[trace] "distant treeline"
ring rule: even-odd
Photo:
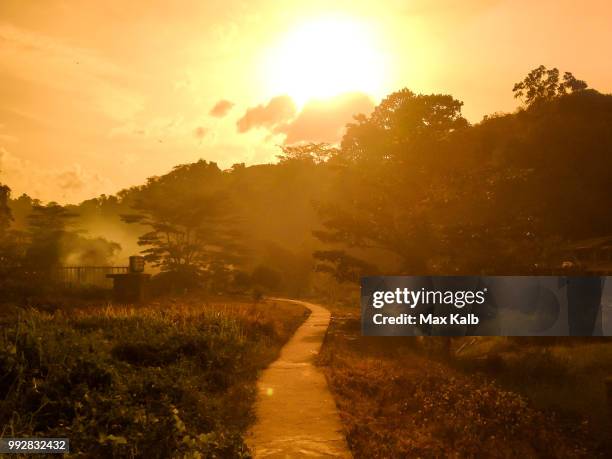
[[[160,271],[157,281],[163,290],[205,288],[212,292],[270,290],[299,296],[328,282],[354,282],[363,274],[524,274],[561,265],[564,247],[573,241],[612,234],[612,95],[601,94],[566,72],[562,78],[557,70],[538,67],[513,89],[524,104],[514,113],[489,115],[473,126],[461,115],[462,103],[449,95],[420,95],[405,89],[387,96],[369,116],[359,115],[348,127],[340,145],[311,144],[283,147],[277,164],[248,166],[236,164],[226,171],[205,160],[178,166],[166,175],[150,178],[146,184],[71,206],[44,205],[25,196],[11,200],[7,186],[0,193],[0,260],[4,266],[28,263],[51,266],[72,259],[82,263],[115,259],[121,243],[125,251],[142,250],[151,266]],[[70,221],[93,237],[71,229]]]

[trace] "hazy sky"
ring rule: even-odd
[[[281,144],[304,141],[337,141],[354,112],[366,112],[387,93],[405,87],[417,92],[449,93],[465,102],[463,114],[476,123],[487,113],[514,110],[517,104],[512,97],[511,86],[539,63],[571,72],[602,92],[612,91],[612,4],[607,1],[520,0],[290,1],[142,1],[108,0],[104,2],[1,0],[0,5],[0,181],[12,186],[15,196],[24,192],[42,199],[74,202],[143,182],[146,177],[164,173],[174,165],[204,158],[227,168],[236,162],[256,163],[273,161]]]

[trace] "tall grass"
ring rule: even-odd
[[[207,304],[196,301],[168,302],[143,307],[103,306],[46,312],[34,309],[19,309],[1,318],[0,349],[0,435],[20,437],[70,437],[72,450],[91,457],[248,457],[249,453],[241,436],[251,420],[257,372],[274,359],[280,348],[304,318],[304,310],[294,305],[250,304],[231,302]]]
[[[568,409],[576,399],[583,398],[580,388],[567,384],[572,380],[568,371],[578,371],[576,361],[570,370],[557,359],[538,351],[537,357],[530,354],[532,347],[519,345],[515,350],[518,356],[515,367],[506,367],[514,374],[517,385],[511,388],[506,384],[496,362],[489,362],[492,371],[484,372],[464,367],[465,360],[453,363],[434,351],[442,342],[434,336],[418,339],[411,337],[361,337],[358,316],[348,314],[333,319],[319,360],[335,397],[346,432],[349,445],[356,458],[454,457],[609,457],[609,444],[598,428],[578,416],[575,423],[568,424],[558,409],[548,409],[535,402],[533,387],[545,377],[559,388],[550,395]],[[586,377],[592,375],[585,366],[580,372]],[[568,399],[562,400],[559,395],[563,389]],[[344,313],[340,307],[335,313]],[[590,390],[590,386],[584,385],[584,390]]]

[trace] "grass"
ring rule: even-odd
[[[336,308],[330,329],[319,360],[338,405],[350,448],[356,458],[453,457],[609,457],[609,440],[597,420],[578,400],[594,395],[585,395],[596,381],[581,388],[573,383],[573,373],[582,375],[583,381],[592,377],[595,360],[611,351],[610,343],[588,344],[582,352],[577,345],[574,355],[582,355],[580,363],[552,348],[552,355],[565,355],[559,360],[541,356],[541,348],[536,356],[531,345],[517,341],[513,348],[518,358],[513,366],[498,367],[495,358],[489,360],[488,371],[474,367],[468,361],[483,360],[475,355],[467,357],[473,346],[465,346],[458,358],[446,362],[437,352],[443,343],[437,338],[383,337],[361,337],[358,315],[345,308]],[[550,388],[556,383],[558,389],[548,392],[548,404],[544,399],[546,392],[540,384],[545,374]],[[452,345],[456,349],[465,342],[460,339]],[[592,360],[586,365],[586,354],[592,352]],[[601,409],[605,409],[605,400],[597,399]],[[588,346],[604,346],[593,350]]]
[[[605,378],[612,376],[612,340],[604,338],[557,339],[537,338],[528,339],[510,338],[487,338],[483,337],[474,339],[459,356],[455,363],[457,367],[469,372],[477,372],[494,378],[506,388],[522,393],[527,397],[539,408],[556,412],[566,423],[584,422],[589,423],[595,437],[604,437],[608,435],[612,426],[605,385]]]
[[[143,457],[152,458],[185,457],[250,457],[241,435],[253,419],[252,406],[256,395],[255,383],[258,372],[275,359],[282,346],[307,315],[307,311],[295,305],[222,301],[207,303],[194,300],[170,301],[140,307],[98,306],[63,308],[54,307],[5,310],[0,320],[0,434],[4,437],[69,437],[72,455],[86,457]]]

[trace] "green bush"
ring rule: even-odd
[[[257,371],[269,363],[276,355],[282,344],[303,319],[302,311],[296,308],[272,312],[262,304],[259,309],[251,305],[179,306],[138,308],[97,308],[64,313],[57,311],[52,314],[31,310],[21,310],[19,317],[3,317],[0,338],[0,416],[1,436],[31,437],[69,437],[73,451],[96,457],[248,457],[249,453],[242,439],[242,434],[252,419],[251,407],[254,400]]]

